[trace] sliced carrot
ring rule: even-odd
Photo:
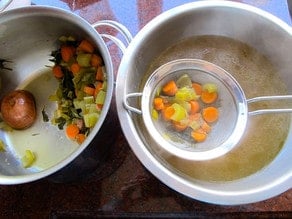
[[[195,92],[197,95],[201,95],[202,91],[202,85],[198,83],[194,83],[196,82],[192,83],[192,86],[195,91]]]
[[[52,69],[54,76],[59,79],[62,78],[63,78],[64,75],[62,70],[61,67],[62,66],[56,65],[52,68]]]
[[[74,56],[75,52],[75,48],[71,46],[63,45],[61,48],[61,56],[63,60],[63,61],[67,62]]]
[[[174,96],[176,93],[178,89],[178,88],[174,80],[171,80],[162,87],[162,90],[164,94],[170,96]]]
[[[79,129],[77,125],[75,124],[69,124],[68,126],[67,124],[66,130],[66,134],[68,138],[75,140],[77,135],[78,133],[79,135]]]
[[[171,106],[170,106],[166,107],[166,108],[162,110],[162,117],[163,117],[165,121],[169,121],[174,113],[175,113],[175,109]]]
[[[84,86],[83,91],[87,94],[93,96],[95,93],[95,88],[91,86]]]
[[[191,106],[191,108],[190,113],[193,114],[198,113],[200,110],[200,105],[198,101],[193,100],[189,102]]]
[[[155,97],[157,98],[154,98],[153,103],[154,109],[159,110],[157,111],[164,109],[165,106],[164,105],[163,98],[159,97]]]
[[[211,92],[211,93],[207,91],[202,91],[201,95],[201,99],[203,102],[208,104],[213,103],[215,102],[218,96],[218,93],[216,92]]]
[[[70,68],[71,72],[72,70],[73,75],[77,75],[79,72],[81,68],[79,64],[76,62],[72,64]]]
[[[76,138],[75,138],[78,144],[82,144],[86,138],[85,134],[80,133],[76,135]]]
[[[92,54],[90,64],[91,62],[91,66],[95,67],[102,66],[102,60],[101,56],[94,54]]]
[[[188,126],[188,124],[184,124],[180,122],[172,121],[172,123],[174,127],[177,131],[184,131]]]
[[[192,131],[191,135],[193,139],[197,142],[202,142],[206,140],[207,136],[207,135],[206,133],[199,130],[195,130],[197,131]]]
[[[77,49],[87,53],[93,53],[94,51],[94,47],[90,42],[86,40],[82,40],[79,45]]]
[[[219,116],[219,110],[217,108],[213,107],[208,107],[204,109],[203,110],[202,115],[205,121],[209,123],[211,123],[217,121]]]
[[[96,73],[96,80],[99,81],[103,81],[104,79],[103,70],[102,72],[102,67],[99,66]]]

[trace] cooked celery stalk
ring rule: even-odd
[[[98,104],[104,104],[106,95],[106,92],[102,90],[100,90],[97,95],[96,98],[96,99],[95,103]]]
[[[201,125],[200,124],[198,121],[192,121],[189,123],[189,127],[191,127],[194,131],[198,129],[198,127],[199,129]]]
[[[0,139],[0,152],[5,152],[5,146],[4,142]]]
[[[178,89],[177,93],[175,95],[175,99],[177,100],[184,101],[197,100],[199,98],[196,94],[193,88],[189,87],[183,87],[179,89]]]
[[[92,96],[85,96],[84,99],[85,104],[90,104],[94,103],[94,97]]]
[[[185,74],[179,77],[179,78],[176,82],[176,83],[179,88],[186,87],[190,87],[192,86],[192,82],[191,79],[188,74]]]
[[[90,104],[86,104],[85,107],[85,114],[91,113],[98,112],[96,105],[97,104],[92,103]]]
[[[31,166],[35,161],[36,157],[34,153],[30,150],[26,150],[25,153],[25,154],[22,158],[21,160],[22,162],[23,167],[27,168]]]
[[[183,109],[184,107],[186,111],[189,112],[190,112],[191,108],[191,104],[189,102],[182,100],[176,100],[176,104],[177,103],[183,107]]]
[[[95,112],[96,113],[89,113],[84,115],[84,121],[85,127],[90,128],[94,127],[94,126],[98,120],[99,116],[99,114]]]
[[[84,100],[80,100],[76,98],[76,99],[73,100],[73,105],[75,109],[83,109],[85,105]]]
[[[160,96],[162,88],[160,87],[158,87],[156,91],[155,97],[156,96]]]
[[[107,91],[107,81],[104,81],[101,89],[105,91],[106,89]]]
[[[81,67],[90,67],[90,63],[91,57],[93,55],[85,53],[81,53],[79,54],[78,54],[76,59],[78,63]]]
[[[205,90],[209,92],[210,93],[217,92],[218,89],[216,84],[211,83],[207,83],[203,85],[203,90]]]
[[[158,110],[152,109],[151,115],[154,120],[157,120],[159,116],[158,112],[156,111]]]
[[[171,116],[171,120],[176,121],[180,121],[186,118],[187,116],[187,112],[184,107],[183,107],[180,105],[176,103],[175,103],[171,105],[174,109],[175,111],[173,115]]]

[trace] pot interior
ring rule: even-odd
[[[0,97],[2,98],[4,94],[17,88],[29,90],[34,96],[36,100],[37,110],[37,119],[33,126],[25,130],[0,131],[0,137],[5,145],[5,153],[0,153],[0,172],[1,176],[0,183],[6,184],[12,184],[30,181],[46,176],[60,169],[70,162],[84,150],[94,137],[100,128],[109,108],[113,86],[112,64],[109,58],[109,54],[104,42],[94,29],[86,22],[80,18],[68,12],[54,8],[46,7],[33,6],[8,11],[0,14],[0,50],[3,51],[0,58],[9,61],[4,63],[5,67],[11,68],[11,70],[1,69],[1,76],[2,84]],[[79,145],[66,137],[64,131],[59,129],[50,122],[44,122],[42,114],[44,110],[51,120],[56,107],[56,103],[49,100],[49,96],[55,93],[58,83],[50,70],[53,65],[51,53],[58,48],[58,39],[62,36],[72,36],[79,40],[86,39],[93,43],[101,53],[105,63],[107,74],[108,86],[105,104],[100,116],[99,120],[83,144]],[[35,164],[30,168],[23,168],[20,161],[26,149],[29,149],[35,152],[37,157]]]
[[[276,18],[256,9],[239,4],[223,4],[216,2],[185,5],[165,13],[146,26],[134,39],[121,64],[118,77],[123,77],[124,86],[118,83],[117,92],[122,93],[129,93],[141,91],[150,74],[160,66],[170,61],[181,58],[193,58],[206,60],[221,67],[234,76],[245,92],[247,99],[254,96],[288,94],[292,93],[292,80],[290,68],[291,68],[292,58],[289,54],[292,48],[291,28]],[[292,159],[291,147],[289,147],[292,141],[290,128],[291,124],[291,114],[255,117],[248,124],[248,132],[244,135],[245,140],[239,143],[238,148],[219,159],[199,162],[189,161],[174,156],[159,147],[151,137],[139,115],[129,114],[124,110],[118,97],[119,116],[126,135],[134,151],[145,166],[161,180],[174,189],[190,197],[213,203],[228,204],[248,203],[265,199],[291,188],[291,177],[292,169],[285,163]],[[263,141],[268,132],[274,136],[273,141]],[[274,182],[275,188],[268,189]],[[134,100],[131,105],[139,105]],[[246,159],[237,159],[241,157],[246,157]],[[287,107],[288,103],[282,103]],[[261,131],[256,127],[262,127]]]

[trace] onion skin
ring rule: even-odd
[[[29,91],[23,90],[15,90],[11,92],[4,96],[1,102],[1,109],[2,119],[11,127],[15,129],[24,129],[29,127],[33,124],[36,119],[36,114],[37,116],[36,109],[35,99],[34,97]]]

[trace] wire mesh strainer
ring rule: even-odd
[[[206,160],[215,158],[225,154],[235,147],[242,137],[246,127],[249,115],[256,115],[266,113],[288,113],[292,112],[292,108],[280,109],[264,109],[248,112],[248,104],[254,102],[279,99],[292,99],[292,95],[257,97],[247,100],[241,87],[233,76],[218,66],[204,60],[192,59],[179,59],[165,64],[158,68],[148,79],[143,89],[142,93],[130,93],[125,95],[124,104],[125,108],[131,111],[142,115],[144,123],[150,135],[156,143],[170,153],[182,158],[190,160]],[[176,80],[184,74],[188,74],[192,80],[202,84],[207,83],[213,83],[217,85],[219,94],[219,99],[217,105],[219,112],[219,119],[216,123],[212,125],[212,130],[207,138],[204,142],[196,143],[187,135],[174,131],[167,126],[165,122],[161,122],[161,120],[154,120],[151,113],[153,108],[152,103],[157,91],[162,85],[171,80]],[[134,97],[141,97],[141,109],[131,106],[130,101]]]

